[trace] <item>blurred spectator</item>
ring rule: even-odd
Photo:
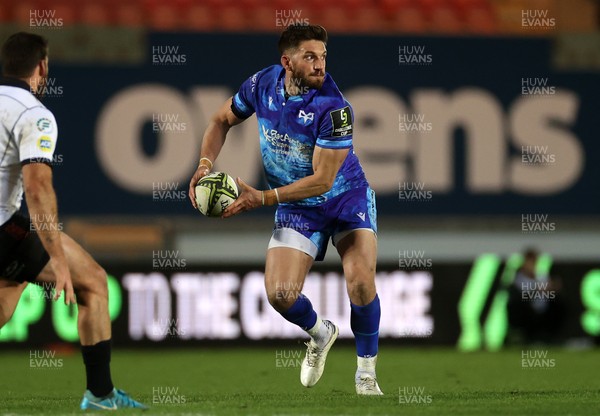
[[[513,335],[517,335],[526,343],[553,343],[558,341],[557,335],[564,319],[564,305],[561,299],[561,282],[559,278],[537,273],[536,268],[540,254],[534,249],[527,249],[524,254],[523,264],[517,271],[513,283],[509,289],[508,313],[509,325]]]

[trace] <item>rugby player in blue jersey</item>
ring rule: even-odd
[[[264,168],[270,189],[261,192],[237,178],[242,194],[225,212],[223,218],[266,205],[277,205],[274,230],[268,246],[265,270],[265,284],[270,304],[288,321],[302,328],[311,336],[301,370],[301,383],[307,387],[314,386],[323,374],[327,354],[340,332],[335,324],[318,316],[309,299],[300,292],[306,276],[314,261],[323,259],[330,237],[341,258],[351,305],[351,327],[356,339],[357,369],[355,376],[356,392],[361,395],[382,395],[376,377],[380,304],[374,281],[377,255],[375,195],[369,186],[353,148],[353,110],[330,76],[325,72],[327,33],[323,26],[295,25],[287,28],[280,37],[281,65],[274,65],[257,72],[243,83],[238,92],[223,105],[211,119],[203,138],[199,166],[190,182],[190,196],[195,195],[194,188],[199,179],[209,173],[224,144],[228,130],[256,113]]]

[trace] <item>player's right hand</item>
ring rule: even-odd
[[[50,258],[50,262],[55,278],[56,276],[55,288],[55,292],[53,300],[55,301],[59,299],[64,289],[65,294],[64,301],[66,305],[77,303],[76,302],[74,291],[71,279],[70,271],[65,258],[60,259],[54,258]]]
[[[188,195],[193,207],[196,209],[198,209],[195,198],[195,188],[199,180],[210,173],[210,171],[208,167],[204,165],[199,165],[192,178],[190,182],[189,187]]]

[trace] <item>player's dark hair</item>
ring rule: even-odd
[[[2,64],[2,72],[3,76],[20,78],[24,78],[28,77],[32,74],[39,62],[47,57],[48,49],[48,40],[40,35],[24,32],[19,32],[10,36],[3,44],[0,57]]]
[[[297,24],[288,26],[281,34],[278,44],[278,48],[281,55],[282,55],[288,50],[298,48],[300,43],[307,40],[317,40],[327,44],[328,37],[327,32],[321,25],[307,25]]]

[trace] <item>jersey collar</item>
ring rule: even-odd
[[[16,78],[1,77],[0,80],[0,86],[9,86],[21,88],[31,92],[30,86],[24,81]]]

